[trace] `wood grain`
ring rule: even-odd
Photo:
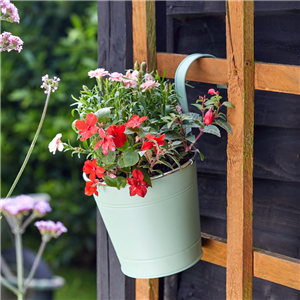
[[[227,47],[228,77],[228,100],[235,105],[235,110],[228,108],[228,122],[232,125],[234,136],[228,135],[227,154],[227,257],[226,300],[247,299],[252,299],[252,278],[253,274],[252,257],[252,221],[253,199],[253,142],[254,120],[254,33],[253,25],[254,15],[254,5],[253,1],[227,1],[226,27]]]
[[[255,62],[255,89],[269,91],[294,94],[300,94],[300,66],[261,63]],[[186,79],[192,81],[215,84],[228,85],[227,70],[227,64],[225,59],[201,58],[193,63],[188,71]],[[174,78],[176,70],[181,61],[188,56],[181,54],[157,53],[157,70],[161,76],[166,69],[166,78]]]
[[[254,276],[277,283],[283,285],[287,286],[294,289],[300,290],[300,260],[294,259],[267,251],[261,250],[256,250],[254,253]]]
[[[134,64],[136,61],[140,63],[144,61],[147,62],[148,70],[151,71],[156,69],[156,41],[155,18],[155,1],[132,1],[132,18],[133,40],[133,58]]]
[[[159,294],[158,295],[159,287],[159,282],[158,278],[153,278],[155,279],[136,279],[136,300],[158,300]]]

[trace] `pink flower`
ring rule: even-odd
[[[65,226],[60,222],[55,223],[55,222],[48,220],[49,221],[45,221],[41,220],[43,221],[38,221],[33,224],[37,227],[41,234],[43,238],[43,240],[48,242],[52,237],[56,238],[62,234],[62,233],[67,232],[67,230]]]
[[[98,131],[98,127],[94,125],[96,125],[98,119],[96,115],[92,113],[88,113],[86,117],[86,121],[78,120],[75,123],[75,127],[80,130],[79,133],[81,136],[82,134],[81,141],[83,141],[89,138]]]
[[[133,196],[137,194],[138,196],[143,197],[146,195],[148,186],[147,182],[143,181],[144,177],[143,173],[139,170],[135,169],[134,170],[132,173],[133,178],[128,178],[127,181],[127,183],[131,186],[129,187],[130,191],[130,196]]]
[[[20,19],[19,17],[18,10],[15,5],[8,0],[0,0],[0,9],[3,15],[2,14],[1,19],[12,23],[15,22],[19,23]]]
[[[104,174],[105,171],[104,168],[98,166],[97,163],[97,159],[93,159],[92,161],[89,160],[85,161],[83,169],[83,172],[86,174],[95,174],[98,178],[102,178]]]
[[[132,74],[130,71],[131,70],[127,71],[126,75],[124,76],[127,78],[123,78],[123,82],[125,87],[128,88],[135,88],[137,86],[138,78],[137,79],[139,72],[135,70],[135,72],[134,70]]]
[[[106,135],[104,130],[101,127],[98,132],[101,138],[101,140],[95,145],[94,150],[97,150],[101,145],[102,147],[102,153],[105,155],[109,154],[108,153],[108,149],[115,152],[116,148],[114,141],[114,137],[110,135]]]
[[[57,90],[59,81],[60,81],[60,78],[54,77],[53,79],[49,79],[49,77],[47,73],[46,75],[42,77],[43,85],[42,83],[41,88],[45,88],[45,92],[46,94],[50,92],[49,91],[55,92]]]
[[[153,80],[154,79],[152,75],[150,74],[146,74],[145,76],[145,80]]]
[[[27,212],[31,210],[32,210],[34,206],[34,200],[32,197],[25,195],[20,195],[14,198],[10,198],[3,200],[1,200],[1,209],[3,212],[13,216],[21,215],[29,213]]]
[[[217,94],[216,93],[214,89],[209,89],[208,92],[208,94],[213,95]]]
[[[157,82],[152,80],[148,80],[146,81],[144,82],[146,83],[141,84],[140,87],[142,90],[142,92],[145,92],[147,90],[151,90],[152,88],[160,86],[161,85]]]
[[[41,200],[36,203],[35,204],[33,208],[33,212],[34,210],[35,212],[36,213],[38,217],[42,217],[47,212],[53,211],[52,210],[49,203],[47,201]]]
[[[122,82],[123,80],[123,74],[116,72],[112,73],[110,75],[110,80],[113,81]]]
[[[204,117],[204,122],[206,125],[207,126],[211,124],[213,120],[214,116],[213,111],[212,113],[212,108],[210,108],[207,112]]]
[[[61,139],[62,135],[60,132],[59,134],[57,134],[54,138],[49,144],[48,147],[51,154],[52,151],[53,155],[56,153],[56,150],[61,151],[59,152],[63,151],[64,146],[63,145],[63,144],[60,139]]]
[[[124,133],[125,129],[126,129],[125,125],[115,126],[117,125],[112,125],[107,128],[107,133],[112,136],[114,137],[114,142],[117,148],[118,147],[122,147],[123,145],[127,140],[127,138],[125,134]]]
[[[85,195],[90,196],[94,194],[97,196],[98,196],[97,186],[100,181],[98,180],[100,179],[96,179],[96,177],[95,173],[91,173],[89,177],[90,181],[87,181],[86,184],[85,191]]]
[[[101,79],[99,78],[105,76],[109,74],[110,73],[103,68],[97,68],[99,69],[89,71],[88,74],[89,77],[90,75],[90,78],[94,78],[95,77],[99,79]]]
[[[126,126],[131,128],[140,127],[142,122],[144,122],[147,118],[147,116],[144,116],[140,118],[138,115],[133,115],[131,119],[132,120],[130,120],[124,124],[126,125]]]
[[[10,52],[12,50],[16,50],[20,53],[22,49],[22,45],[25,43],[18,37],[13,35],[9,32],[3,32],[0,36],[0,50],[2,51],[6,51]]]

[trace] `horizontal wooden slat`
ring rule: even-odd
[[[254,250],[254,276],[260,278],[270,281],[299,290],[300,290],[300,261],[289,257],[262,250]]]
[[[300,290],[300,260],[259,249],[254,249],[253,254],[253,258],[254,276],[263,279],[295,289]],[[202,260],[221,266],[226,267],[227,253],[227,247],[226,240],[208,234],[202,233],[203,256]]]
[[[255,89],[285,93],[300,94],[300,66],[259,63],[255,63]],[[187,74],[186,79],[187,80],[206,83],[226,85],[228,84],[227,75],[227,64],[225,59],[202,58],[192,64]],[[166,78],[174,78],[176,70],[179,64],[187,55],[164,53],[157,53],[157,70],[161,76],[166,68]]]

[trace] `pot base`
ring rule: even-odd
[[[121,265],[121,269],[124,274],[129,277],[141,279],[145,279],[158,278],[172,275],[183,271],[191,267],[199,261],[203,255],[203,251],[201,245],[201,237],[194,245],[187,249],[181,252],[171,256],[148,260],[130,260],[124,259],[119,256],[119,258]],[[136,273],[131,273],[133,269]]]

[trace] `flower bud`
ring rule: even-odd
[[[141,68],[139,69],[143,72],[146,72],[147,66],[146,62],[142,62],[141,64]]]
[[[134,65],[134,70],[135,70],[139,71],[140,67],[138,61],[136,61]]]
[[[204,118],[204,122],[206,125],[207,126],[211,124],[213,120],[214,116],[213,111],[212,113],[212,109],[211,107],[205,115]]]
[[[82,87],[85,92],[86,92],[90,91],[88,87],[84,85]]]

